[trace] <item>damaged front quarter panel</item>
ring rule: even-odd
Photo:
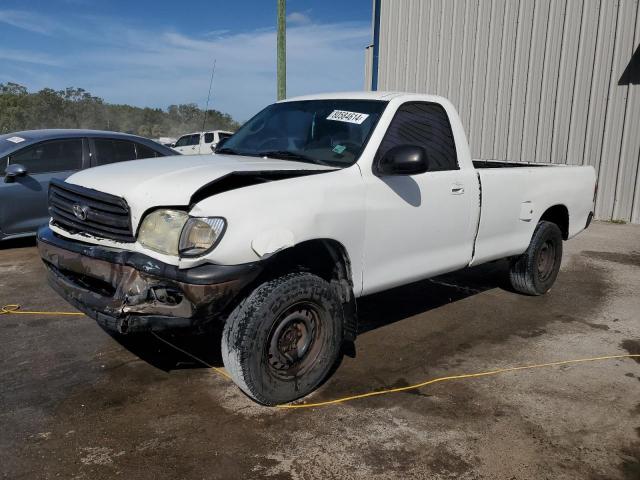
[[[295,242],[294,234],[290,230],[279,228],[275,228],[262,232],[254,238],[251,244],[253,250],[259,257],[263,257],[271,255],[281,250],[294,246]]]

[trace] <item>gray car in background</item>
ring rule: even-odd
[[[80,170],[110,163],[137,159],[179,155],[173,150],[146,138],[121,133],[89,130],[70,130],[48,129],[17,132],[0,136],[0,240],[34,235],[39,227],[47,223],[49,218],[47,197],[49,184],[52,179],[63,179]]]

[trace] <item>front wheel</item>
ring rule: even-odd
[[[530,295],[541,295],[549,291],[555,281],[560,268],[562,257],[562,235],[558,226],[552,222],[540,221],[534,232],[528,249],[521,255],[512,260],[509,274],[512,287],[519,292]]]
[[[339,298],[329,283],[313,274],[295,272],[264,283],[258,287],[233,310],[226,322],[222,338],[222,354],[224,365],[234,381],[245,393],[258,402],[267,405],[275,405],[292,401],[309,394],[326,378],[339,357],[343,336],[343,310]]]

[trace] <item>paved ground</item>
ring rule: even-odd
[[[496,377],[441,383],[423,389],[319,409],[284,411],[256,406],[223,378],[150,338],[118,343],[85,317],[0,316],[0,470],[3,478],[151,478],[199,479],[268,477],[278,479],[349,478],[580,479],[640,479],[640,361],[623,360],[504,374]],[[640,226],[596,224],[567,245],[562,271],[554,289],[546,297],[528,298],[501,289],[504,265],[496,263],[471,271],[413,285],[365,299],[360,306],[364,323],[355,358],[346,358],[334,376],[311,399],[322,400],[383,387],[407,385],[432,377],[517,365],[608,354],[640,353]],[[0,247],[0,304],[19,303],[30,309],[70,310],[43,282],[43,271],[32,242],[19,242]],[[175,339],[179,345],[214,362],[220,362],[215,339]]]

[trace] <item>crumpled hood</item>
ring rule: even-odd
[[[330,167],[286,160],[267,158],[216,154],[214,155],[173,156],[115,163],[85,170],[70,176],[66,182],[124,198],[130,206],[133,224],[137,225],[142,214],[150,208],[161,206],[186,206],[195,192],[202,187],[233,172],[305,171],[314,170],[334,170]]]

